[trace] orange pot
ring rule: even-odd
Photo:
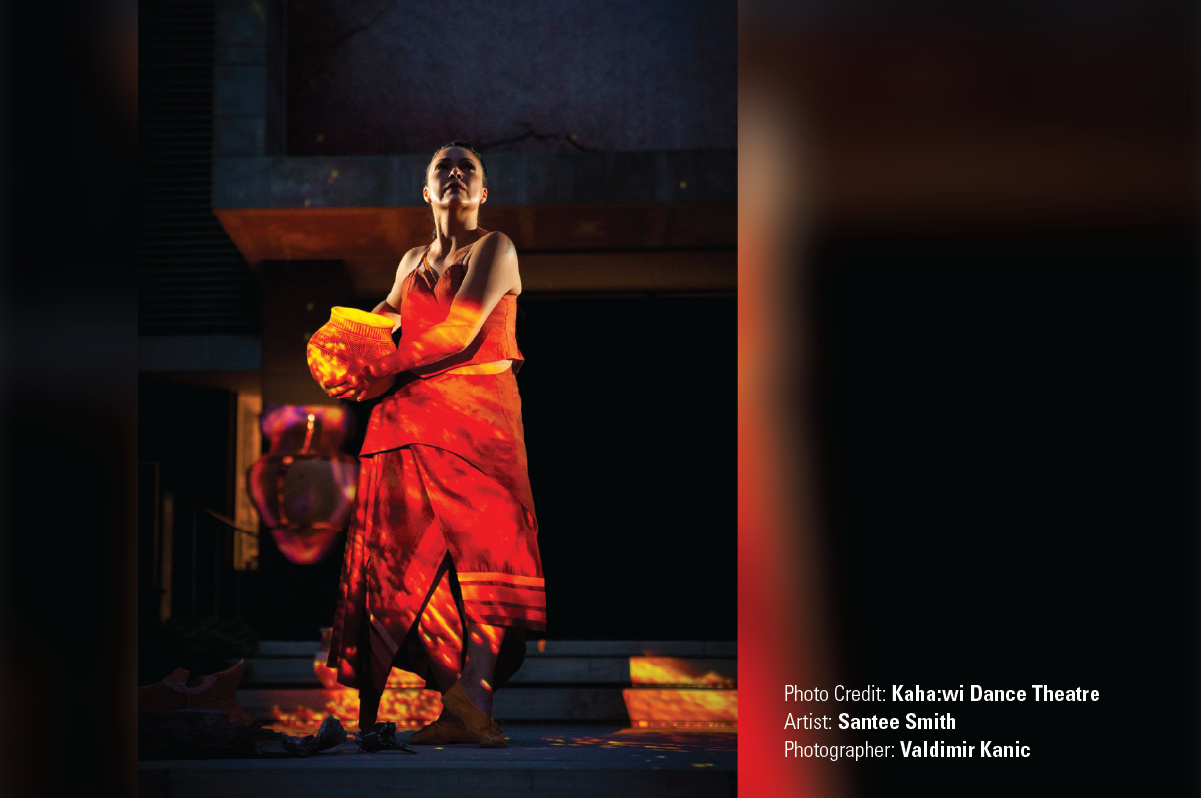
[[[396,351],[391,336],[393,322],[382,316],[353,308],[333,307],[329,321],[311,337],[307,349],[308,366],[315,380],[327,391],[344,377],[350,359],[356,357],[373,360]],[[394,377],[390,376],[376,383],[364,398],[373,398],[386,392],[393,385]]]

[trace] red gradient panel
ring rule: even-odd
[[[740,92],[738,365],[739,683],[740,700],[738,793],[744,796],[842,796],[838,769],[820,760],[784,757],[785,739],[805,744],[834,742],[805,730],[783,729],[788,712],[798,707],[784,703],[784,685],[823,686],[826,666],[821,625],[820,568],[815,561],[815,531],[810,518],[802,434],[797,422],[804,410],[795,404],[803,396],[804,344],[795,316],[800,283],[790,247],[795,245],[806,185],[795,131],[776,100],[744,85]]]

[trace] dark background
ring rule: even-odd
[[[77,778],[119,794],[134,794],[134,739],[124,733],[135,724],[136,627],[135,618],[136,555],[132,533],[136,520],[136,301],[137,8],[110,3],[65,3],[57,6],[7,5],[0,9],[0,382],[0,715],[0,794],[30,796],[79,794]],[[64,727],[78,729],[82,713],[108,728],[77,748],[68,766],[59,758]],[[88,697],[69,686],[88,683]]]
[[[737,4],[723,0],[658,0],[638,3],[627,0],[504,2],[462,0],[451,7],[435,0],[292,0],[288,5],[287,150],[299,155],[431,152],[447,140],[447,131],[490,150],[619,151],[733,148],[736,142]]]
[[[1197,332],[1197,240],[1190,230],[922,234],[825,239],[816,247],[811,306],[818,349],[816,420],[824,485],[824,515],[833,554],[843,665],[837,677],[848,685],[1025,688],[1029,698],[1021,704],[840,705],[854,715],[950,712],[959,721],[957,731],[852,733],[856,740],[941,739],[949,743],[1030,744],[1033,758],[992,762],[894,759],[853,765],[862,794],[1008,794],[1034,786],[1035,794],[1193,793],[1197,689]],[[1099,704],[1034,703],[1031,684],[1099,689]]]
[[[731,297],[538,298],[519,298],[518,339],[527,361],[518,375],[544,570],[555,587],[549,606],[548,638],[727,640],[736,637],[735,442],[735,300]],[[139,406],[139,460],[160,463],[162,489],[176,494],[174,614],[191,615],[191,501],[228,514],[233,476],[229,466],[233,419],[230,392],[143,378]],[[258,570],[237,572],[225,565],[219,576],[225,583],[219,608],[222,617],[244,616],[263,639],[313,639],[319,627],[332,625],[341,565],[341,544],[324,561],[308,566],[293,565],[280,554],[270,534],[262,534]],[[222,527],[202,514],[197,519],[198,613],[212,607],[212,559]],[[347,447],[356,453],[371,407],[359,406],[359,437]]]

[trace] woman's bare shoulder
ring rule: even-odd
[[[510,239],[503,231],[496,230],[485,231],[479,240],[481,243],[487,241],[494,241],[502,243],[511,243]]]
[[[418,267],[428,248],[425,246],[419,246],[411,249],[404,254],[401,259],[397,269],[396,276],[398,282],[404,279],[407,275]]]
[[[515,245],[509,237],[500,231],[488,231],[478,240],[472,259],[472,265],[482,260],[489,274],[500,280],[509,282],[508,294],[519,295],[522,290]]]
[[[476,251],[487,251],[501,255],[516,254],[515,246],[511,239],[504,233],[500,231],[493,230],[485,233],[476,243],[475,247]]]

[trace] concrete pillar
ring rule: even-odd
[[[286,0],[217,0],[216,9],[213,154],[217,157],[257,157],[283,155],[286,147],[285,110],[286,84]]]

